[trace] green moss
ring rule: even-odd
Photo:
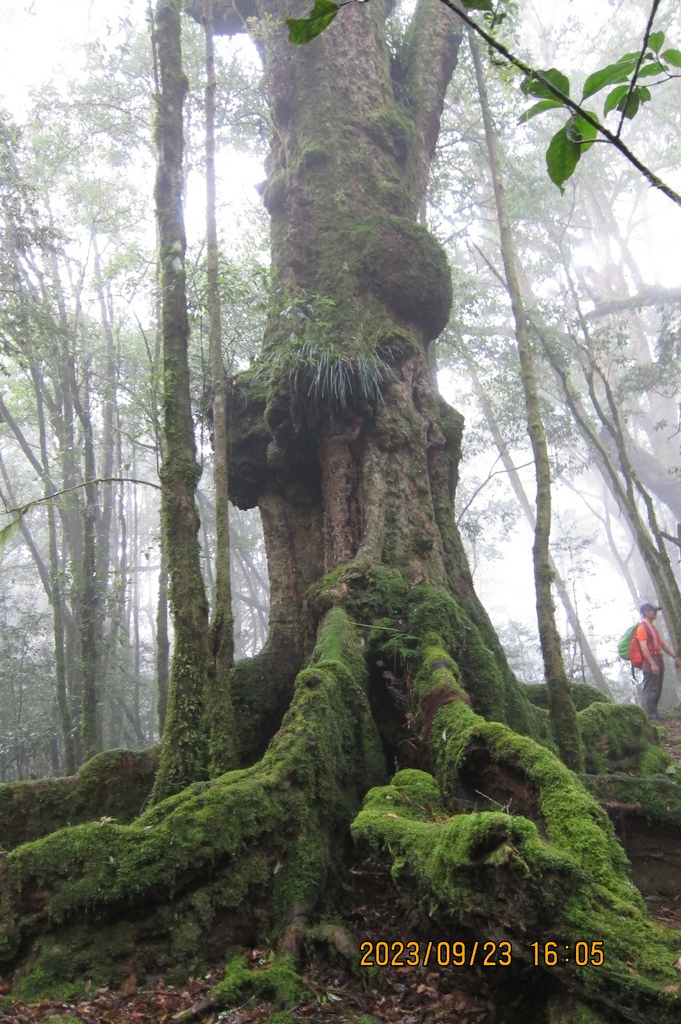
[[[287,694],[281,694],[273,684],[273,675],[277,670],[266,648],[257,658],[237,660],[230,673],[230,686],[234,707],[241,755],[245,764],[251,764],[264,753],[267,743],[283,716]]]
[[[461,680],[461,674],[458,666],[445,650],[440,636],[434,632],[429,632],[423,638],[420,649],[420,668],[414,680],[413,687],[414,697],[423,698],[430,692],[436,690],[447,699],[467,699]]]
[[[360,277],[368,287],[398,318],[418,326],[426,342],[437,338],[447,324],[452,301],[451,275],[445,250],[425,227],[403,217],[384,214],[376,218],[358,223],[354,231],[356,245],[361,253]]]
[[[330,607],[339,606],[345,609],[352,620],[360,624],[370,626],[379,621],[383,622],[400,620],[404,614],[408,589],[407,583],[400,572],[385,565],[357,557],[347,565],[339,567],[309,588],[306,597],[306,605],[317,617],[325,614]]]
[[[547,1006],[547,1024],[606,1024],[606,1018],[571,995],[562,992],[561,997],[552,999]]]
[[[604,694],[596,688],[588,684],[582,683],[572,683],[570,690],[573,703],[578,712],[585,709],[594,703],[600,703],[613,704],[611,698]],[[533,706],[548,709],[548,688],[543,684],[521,684],[522,691]]]
[[[575,775],[561,763],[555,755],[528,737],[521,737],[500,723],[484,722],[461,702],[444,706],[438,714],[432,736],[441,786],[449,792],[456,791],[460,772],[464,769],[469,750],[484,745],[492,762],[524,779],[537,803],[543,824],[551,840],[567,852],[602,885],[620,897],[640,904],[640,898],[626,876],[627,861],[605,812],[598,806]]]
[[[421,586],[413,589],[409,597],[409,631],[420,637],[436,634],[441,638],[442,645],[455,660],[466,691],[477,711],[486,718],[505,721],[504,687],[499,667],[496,660],[484,643],[477,628],[463,609],[445,590]],[[427,660],[428,654],[422,651],[422,657]]]
[[[153,921],[165,944],[178,958],[195,958],[201,938],[220,917],[237,917],[247,905],[251,919],[239,927],[273,931],[299,900],[314,902],[343,850],[347,828],[367,787],[386,777],[381,749],[364,690],[364,668],[356,679],[362,661],[352,625],[342,611],[335,610],[321,628],[312,666],[298,678],[292,704],[264,759],[252,768],[231,772],[209,783],[198,783],[158,804],[129,826],[92,824],[61,830],[41,840],[18,848],[0,862],[1,919],[0,957],[6,964],[27,950],[22,938],[45,928],[67,952],[68,922],[86,914],[92,922],[108,914],[122,916],[148,900],[160,905]],[[115,972],[118,957],[112,953],[108,964],[101,964],[95,980],[100,984]],[[257,917],[252,909],[273,899],[277,918]]]
[[[221,1005],[228,1006],[243,1002],[247,996],[263,999],[283,1007],[295,1005],[303,994],[304,988],[302,980],[294,968],[293,958],[287,957],[273,960],[266,966],[260,969],[249,968],[246,958],[240,954],[228,962],[224,979],[216,985],[213,991],[216,998]]]
[[[0,785],[0,847],[7,851],[23,843],[41,838],[60,828],[110,816],[120,823],[130,822],[140,813],[151,789],[158,760],[158,747],[141,752],[118,750],[110,750],[97,755],[83,765],[76,776]]]
[[[49,1017],[50,1024],[85,1024],[82,1018],[69,1015],[68,1016]]]
[[[534,737],[537,741],[557,755],[558,751],[553,735],[549,711],[542,707],[532,706],[531,711],[534,724]]]
[[[112,964],[118,965],[136,955],[134,928],[129,923],[120,922],[112,924],[98,935],[96,943],[92,941],[92,933],[84,923],[72,925],[59,940],[54,936],[44,936],[36,946],[30,973],[19,980],[12,993],[14,998],[29,1002],[46,999],[63,1002],[69,1002],[85,994],[87,982],[108,976],[117,981],[123,980],[121,970],[117,967],[112,975]]]
[[[420,900],[430,920],[453,933],[463,928],[481,939],[503,937],[512,943],[514,957],[533,958],[530,943],[553,941],[560,947],[580,941],[601,941],[605,954],[604,965],[580,968],[574,962],[560,966],[565,985],[577,988],[587,999],[605,997],[628,1016],[670,1024],[678,1018],[679,1000],[675,965],[681,936],[648,920],[642,900],[624,876],[625,861],[608,828],[602,825],[602,814],[574,777],[555,757],[529,739],[515,735],[499,723],[481,723],[469,731],[477,716],[461,703],[442,708],[437,720],[438,729],[455,710],[460,713],[452,724],[451,745],[474,740],[477,749],[484,736],[502,769],[509,772],[512,762],[538,781],[543,817],[539,823],[495,811],[456,815],[444,821],[425,812],[418,821],[413,803],[396,799],[396,786],[372,790],[352,827],[353,836],[388,854],[396,882]]]
[[[637,778],[627,775],[585,776],[584,783],[591,793],[600,801],[633,807],[641,807],[643,816],[649,823],[666,828],[681,828],[681,785],[678,780],[679,774],[677,768],[672,776],[662,777]]]
[[[482,642],[491,653],[496,663],[501,680],[505,706],[505,716],[503,720],[517,732],[537,738],[535,730],[535,719],[532,713],[530,704],[525,695],[523,685],[518,682],[508,664],[505,653],[487,613],[474,595],[460,601],[462,606],[477,629]]]
[[[585,750],[585,769],[588,774],[602,774],[625,772],[647,775],[662,774],[675,762],[661,747],[658,735],[642,709],[633,705],[598,702],[592,704],[577,715]]]
[[[370,136],[400,161],[405,160],[415,137],[414,122],[399,107],[394,106],[389,109],[376,110],[369,117],[366,128]]]
[[[363,806],[365,810],[390,810],[399,808],[399,813],[402,818],[411,818],[415,820],[422,820],[426,817],[436,818],[446,816],[438,786],[433,776],[419,770],[405,769],[396,774],[389,785],[372,789],[366,795]]]
[[[307,145],[300,155],[298,162],[298,169],[301,171],[307,170],[327,164],[331,158],[329,147],[318,142],[314,142]]]

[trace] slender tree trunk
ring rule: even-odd
[[[82,502],[79,489],[69,490],[60,503],[63,534],[68,555],[70,582],[68,593],[71,609],[71,617],[67,626],[66,647],[66,660],[69,700],[75,725],[74,738],[76,763],[81,764],[83,757],[81,722],[83,697],[80,642],[82,635],[82,613],[83,535]],[[50,261],[51,271],[51,288],[57,302],[60,330],[55,343],[56,377],[60,400],[59,415],[55,419],[54,427],[60,443],[62,470],[62,483],[64,488],[75,488],[83,481],[79,471],[74,408],[78,398],[72,347],[73,326],[69,319],[61,278],[57,254],[53,253]]]
[[[48,501],[47,506],[49,557],[53,612],[55,647],[55,666],[56,698],[64,746],[64,768],[67,775],[74,774],[77,764],[77,753],[74,738],[74,726],[68,699],[66,674],[64,608],[61,580],[62,576],[58,550],[56,513],[53,501]],[[49,475],[49,462],[47,446],[47,434],[42,395],[41,380],[37,368],[32,366],[31,373],[37,407],[42,469],[42,474],[46,496],[53,494],[55,490]]]
[[[77,401],[77,412],[83,428],[85,455],[85,489],[86,499],[83,511],[83,556],[81,593],[82,597],[80,658],[82,678],[82,732],[83,754],[87,760],[102,749],[101,681],[99,677],[99,630],[101,591],[97,577],[97,550],[96,539],[98,515],[98,489],[95,481],[97,476],[95,463],[94,442],[89,402],[89,387],[87,382],[82,402]]]
[[[614,498],[625,515],[638,549],[665,611],[665,616],[677,650],[681,647],[681,593],[658,525],[652,499],[634,473],[629,460],[616,406],[611,395],[608,399],[608,417],[596,393],[593,378],[587,380],[591,402],[602,426],[607,428],[614,441],[618,456],[619,468],[612,462],[596,428],[570,382],[568,369],[564,361],[546,337],[540,335],[546,356],[559,381],[568,406],[579,428],[590,447]],[[648,521],[647,527],[637,501],[642,500]]]
[[[212,684],[211,704],[210,769],[212,774],[221,774],[236,764],[236,735],[229,675],[234,655],[234,623],[232,611],[228,489],[228,452],[225,366],[223,361],[216,212],[215,137],[215,92],[216,88],[213,33],[213,0],[204,0],[205,61],[206,75],[205,100],[206,228],[207,292],[210,330],[209,337],[210,366],[213,392],[213,431],[216,553],[215,558],[215,600],[211,630],[212,649],[215,662]]]
[[[168,631],[168,582],[167,549],[162,530],[159,545],[160,551],[160,559],[156,621],[156,663],[157,707],[159,730],[159,736],[163,735],[167,711],[169,676],[169,659],[170,649]]]
[[[532,530],[536,530],[536,517],[526,493],[518,472],[511,457],[495,416],[493,408],[484,391],[475,367],[474,360],[466,356],[466,361],[476,394],[503,464],[507,471],[510,484]],[[570,596],[551,554],[549,552],[549,566],[553,575],[554,583],[577,641],[579,649],[588,667],[594,684],[605,694],[609,694],[609,686],[596,659],[586,636],[583,631]]]
[[[168,551],[171,608],[175,632],[175,646],[170,675],[168,708],[163,737],[162,755],[154,789],[154,800],[159,800],[200,777],[206,768],[203,717],[210,658],[208,608],[201,571],[198,539],[199,523],[195,494],[201,468],[197,465],[190,395],[187,349],[189,332],[185,286],[185,237],[182,206],[183,134],[182,109],[188,83],[182,66],[180,0],[158,0],[155,18],[155,32],[160,78],[155,130],[158,163],[155,192],[161,269],[164,427],[165,455],[161,469],[163,529]]]
[[[514,317],[527,421],[534,459],[537,485],[536,500],[536,519],[533,555],[538,625],[553,728],[561,757],[568,766],[577,771],[583,770],[583,751],[575,709],[570,694],[570,686],[563,662],[561,640],[555,622],[555,610],[551,588],[554,576],[550,562],[551,496],[551,470],[540,406],[528,320],[523,303],[516,265],[518,261],[506,205],[496,134],[488,101],[483,66],[475,39],[469,35],[483,119],[498,220],[503,264]]]

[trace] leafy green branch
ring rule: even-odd
[[[580,102],[571,99],[569,78],[557,69],[536,70],[520,59],[468,15],[467,11],[478,10],[491,17],[493,26],[501,20],[491,0],[440,0],[507,62],[526,75],[521,87],[524,93],[540,100],[521,116],[522,123],[547,110],[565,108],[570,114],[568,121],[552,138],[546,154],[547,167],[550,178],[563,192],[563,185],[572,175],[583,153],[600,138],[613,146],[656,188],[681,207],[681,196],[663,181],[632,152],[620,138],[624,120],[633,118],[643,104],[651,98],[650,88],[676,77],[669,68],[681,68],[681,50],[669,48],[662,52],[664,32],[652,32],[652,25],[660,0],[654,0],[641,49],[625,55],[615,62],[587,77]],[[299,19],[287,18],[290,42],[300,45],[308,43],[324,31],[344,6],[369,0],[314,0],[313,9],[307,17]],[[615,109],[621,113],[619,125],[615,133],[606,127],[595,112],[584,108],[583,101],[610,85],[616,86],[606,97],[603,117]],[[638,85],[639,78],[663,76],[648,85]]]
[[[643,104],[651,99],[651,88],[679,76],[671,74],[670,67],[681,67],[681,51],[671,48],[660,52],[664,42],[664,31],[647,33],[641,50],[625,54],[614,63],[591,74],[584,83],[581,99],[577,105],[568,104],[570,85],[568,78],[555,68],[543,72],[543,77],[557,87],[563,98],[559,98],[542,80],[527,76],[521,86],[522,91],[527,95],[539,98],[539,102],[530,107],[520,118],[520,123],[525,123],[538,114],[548,110],[566,107],[573,112],[579,106],[581,113],[572,112],[568,122],[554,135],[547,152],[547,167],[551,179],[562,189],[563,184],[572,174],[581,156],[597,139],[599,133],[623,152],[620,136],[625,119],[632,119]],[[613,135],[604,128],[595,112],[584,110],[583,105],[587,99],[612,85],[616,86],[607,95],[603,109],[603,117],[614,111],[620,112],[619,126]],[[637,84],[640,78],[658,78],[650,86]],[[650,179],[654,185],[658,179]]]
[[[548,174],[561,190],[564,183],[572,175],[582,154],[600,135],[617,149],[648,181],[676,204],[681,206],[681,196],[644,165],[622,141],[618,132],[612,132],[601,122],[596,114],[582,107],[583,101],[609,84],[628,81],[636,89],[635,80],[643,76],[640,66],[650,69],[658,64],[669,78],[676,77],[668,73],[668,65],[681,67],[681,53],[674,49],[666,50],[662,57],[650,48],[651,58],[646,57],[651,39],[661,50],[664,40],[664,33],[651,33],[648,29],[642,50],[627,54],[616,63],[598,71],[588,77],[585,83],[581,103],[571,100],[569,79],[558,70],[537,71],[518,58],[481,26],[468,16],[456,0],[440,0],[510,64],[522,72],[526,77],[521,87],[525,93],[539,98],[540,102],[524,114],[521,121],[553,107],[565,107],[570,113],[570,120],[553,136],[546,155]],[[461,0],[465,8],[493,12],[492,0]],[[621,95],[612,101],[613,109],[623,100]],[[630,116],[634,116],[642,101],[640,96],[636,109]],[[646,75],[658,73],[647,69]]]

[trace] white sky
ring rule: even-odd
[[[144,23],[144,0],[113,0],[107,3],[100,0],[0,0],[0,101],[18,114],[24,109],[30,89],[52,79],[62,68],[71,75],[82,63],[77,47],[84,42],[105,36],[116,23],[117,17],[128,17],[135,23]]]

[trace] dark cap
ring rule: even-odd
[[[650,611],[654,611],[656,612],[662,610],[662,606],[656,606],[650,603],[644,603],[640,608],[640,613],[642,617],[646,612]]]

